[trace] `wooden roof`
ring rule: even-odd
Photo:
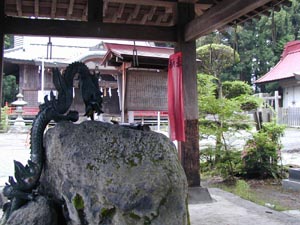
[[[121,44],[109,43],[104,43],[105,47],[106,47],[107,51],[106,55],[102,58],[102,64],[112,66],[118,67],[122,65],[122,62],[133,62],[133,51],[135,48],[139,66],[136,67],[146,68],[165,69],[168,67],[168,60],[170,55],[174,53],[174,49],[172,48],[161,47],[147,46],[138,46]]]
[[[193,6],[195,14],[195,19],[189,22],[185,27],[185,41],[193,40],[198,37],[227,25],[238,24],[257,17],[263,14],[269,15],[272,9],[279,10],[281,5],[286,5],[290,4],[290,0],[151,0],[153,1],[145,0],[4,0],[5,29],[4,33],[19,33],[26,34],[28,33],[40,35],[51,33],[54,35],[63,35],[63,30],[60,32],[50,28],[63,22],[72,21],[85,21],[94,22],[94,26],[88,25],[95,29],[99,29],[95,23],[101,23],[102,33],[96,30],[94,35],[84,29],[82,23],[80,26],[76,25],[76,29],[82,29],[82,36],[97,36],[112,38],[113,35],[107,35],[104,30],[109,29],[106,25],[110,26],[116,38],[135,39],[145,40],[144,36],[149,36],[149,34],[145,35],[138,34],[136,38],[132,35],[117,34],[129,30],[129,32],[136,31],[135,33],[143,32],[142,26],[152,27],[149,33],[158,28],[164,33],[152,40],[158,39],[164,41],[176,41],[175,34],[178,19],[183,12],[178,11],[178,5],[188,3]],[[80,36],[79,32],[71,32],[67,29],[65,35]],[[52,21],[52,26],[49,26],[45,19],[56,19],[56,23]],[[36,19],[31,21],[25,20],[21,23],[17,18],[27,18]],[[32,25],[41,27],[32,30],[28,30]],[[67,26],[74,30],[74,23],[69,23]],[[119,25],[126,25],[126,29],[119,29]],[[48,32],[44,30],[48,28]]]

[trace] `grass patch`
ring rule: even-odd
[[[280,202],[276,200],[268,199],[267,201],[262,198],[257,194],[255,189],[251,188],[247,181],[243,180],[237,180],[235,181],[218,183],[214,184],[211,185],[211,187],[219,188],[223,190],[234,194],[246,200],[256,203],[256,204],[268,207],[277,211],[281,211],[290,210],[290,208],[283,206]]]

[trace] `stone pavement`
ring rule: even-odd
[[[210,203],[200,203],[191,199],[189,206],[190,220],[192,225],[239,225],[243,224],[250,225],[300,225],[300,213],[296,210],[284,213],[272,210],[266,207],[260,206],[248,201],[244,200],[239,197],[227,192],[212,187],[209,191],[214,201]],[[29,138],[28,134],[11,134],[8,133],[4,134],[0,134],[0,186],[3,186],[6,181],[7,183],[8,176],[13,175],[14,171],[13,164],[13,160],[17,160],[25,164],[30,157],[29,142]],[[0,209],[0,217],[2,213]]]
[[[0,133],[0,186],[4,186],[5,182],[7,182],[8,178],[8,176],[10,176],[14,175],[14,167],[13,160],[21,161],[19,162],[23,163],[23,165],[27,163],[27,161],[30,157],[29,140],[29,134],[6,133]]]
[[[240,198],[240,197],[216,188],[210,188],[209,191],[214,201],[210,203],[198,204],[189,204],[189,209],[191,224],[194,225],[300,225],[300,215],[299,211],[295,211],[286,213],[280,212],[275,211],[266,207],[261,206],[246,200]]]

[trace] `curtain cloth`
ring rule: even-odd
[[[185,141],[185,136],[184,113],[183,91],[182,82],[182,52],[177,53],[173,54],[169,57],[168,72],[168,110],[171,140]]]

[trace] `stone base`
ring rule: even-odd
[[[188,190],[188,203],[190,204],[194,204],[209,203],[213,202],[213,200],[207,188],[199,187],[189,187]]]
[[[296,181],[287,179],[285,179],[282,181],[282,185],[284,189],[289,190],[300,191],[300,181]]]
[[[30,129],[30,127],[24,126],[18,126],[14,125],[10,127],[8,133],[28,133]]]

